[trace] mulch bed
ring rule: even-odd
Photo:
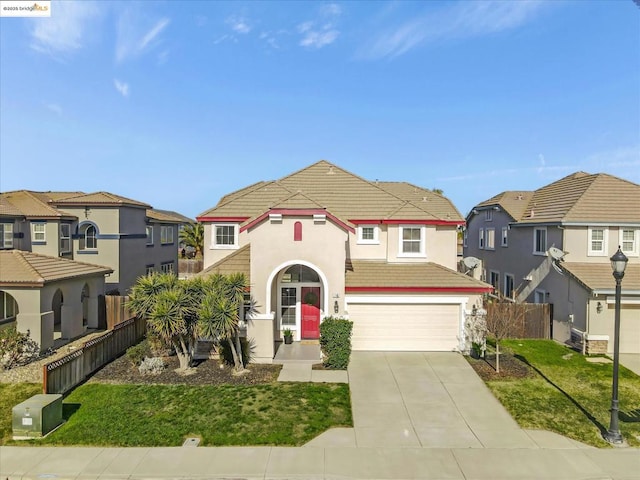
[[[123,355],[96,372],[87,383],[130,384],[156,384],[179,385],[247,385],[268,384],[276,381],[282,365],[256,364],[251,364],[246,368],[246,373],[235,375],[231,366],[221,364],[218,360],[211,359],[202,361],[187,372],[178,371],[179,364],[177,356],[163,357],[167,366],[162,373],[155,375],[142,375],[131,363],[127,356]]]
[[[495,372],[495,354],[487,354],[485,359],[478,359],[470,357],[466,357],[470,364],[481,378],[485,381],[500,380],[519,379],[534,376],[535,372],[527,365],[510,354],[506,353],[501,353],[500,358],[500,373]]]

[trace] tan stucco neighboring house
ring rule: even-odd
[[[326,161],[320,161],[278,180],[259,182],[225,196],[212,208],[197,217],[205,226],[204,274],[242,272],[249,276],[252,302],[247,334],[255,343],[254,360],[271,363],[284,329],[292,329],[296,341],[319,338],[319,324],[325,316],[345,316],[354,322],[352,342],[354,350],[458,350],[464,347],[464,316],[490,288],[487,284],[456,272],[457,227],[464,224],[464,219],[448,199],[434,192],[403,182],[370,182]]]
[[[178,229],[186,218],[172,212],[154,210],[148,204],[107,192],[40,192],[21,190],[0,193],[0,249],[16,249],[56,257],[78,260],[109,267],[113,272],[106,280],[106,291],[125,294],[138,277],[152,271],[177,272],[178,244]]]
[[[52,347],[55,339],[71,339],[84,334],[87,328],[98,328],[99,306],[98,297],[104,293],[105,285],[105,276],[113,272],[111,268],[13,249],[0,251],[0,326],[15,323],[19,331],[26,333],[39,344],[42,351]]]
[[[640,185],[608,174],[592,174],[577,172],[534,191],[506,191],[476,205],[468,215],[463,254],[481,259],[480,276],[502,293],[510,297],[525,289],[532,282],[537,282],[527,299],[531,302],[552,304],[553,317],[553,337],[560,341],[567,341],[572,337],[586,340],[586,350],[613,352],[613,315],[612,306],[615,284],[609,259],[620,247],[629,260],[626,274],[622,282],[621,331],[620,351],[624,353],[640,353],[640,288],[637,280],[640,269]],[[563,260],[556,262],[556,268],[548,268],[540,275],[539,267],[547,260],[547,251],[552,246],[564,251]]]

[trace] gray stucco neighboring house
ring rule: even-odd
[[[515,296],[532,282],[537,282],[526,301],[552,304],[554,338],[561,341],[578,338],[592,353],[598,351],[611,352],[613,347],[613,291],[615,284],[609,260],[619,246],[629,259],[627,270],[622,286],[621,353],[640,353],[640,289],[637,278],[640,270],[640,185],[608,174],[592,174],[577,172],[533,191],[506,191],[478,204],[469,212],[464,237],[464,255],[482,259],[482,265],[476,269],[477,275],[493,285],[496,290],[509,297]],[[540,281],[530,274],[546,260],[549,247],[556,247],[564,252],[562,260],[543,274]]]

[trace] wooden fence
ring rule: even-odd
[[[126,296],[107,295],[103,298],[105,299],[106,319],[106,328],[110,330],[114,328],[117,325],[133,317],[126,305],[130,297]]]
[[[506,309],[505,316],[512,320],[508,337],[513,338],[546,339],[551,339],[551,325],[550,304],[514,303],[491,303],[486,306],[487,313],[487,317],[495,313],[496,309]]]
[[[138,318],[131,318],[118,324],[111,330],[100,336],[86,342],[77,350],[65,356],[43,366],[43,393],[55,393],[64,394],[84,381],[96,370],[125,352],[131,346],[139,342],[144,336],[146,329],[146,320]]]

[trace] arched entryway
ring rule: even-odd
[[[291,329],[295,340],[310,339],[318,339],[320,321],[326,306],[325,292],[326,288],[324,277],[317,269],[302,263],[294,263],[280,269],[273,280],[273,298],[275,305],[275,330],[280,333],[287,329]]]

